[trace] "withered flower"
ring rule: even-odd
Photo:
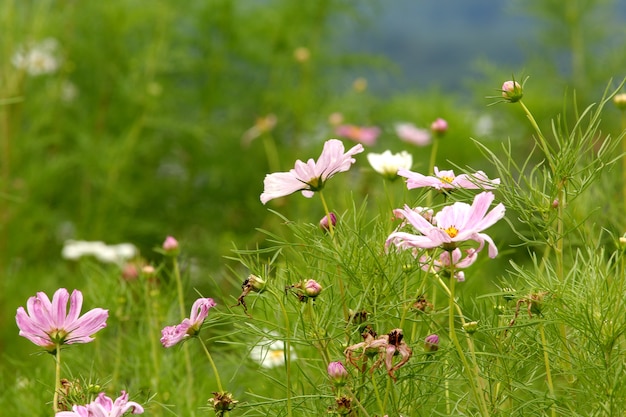
[[[364,369],[359,366],[357,362],[362,359],[367,355],[375,354],[379,356],[378,360],[371,367],[370,372],[372,372],[384,362],[389,376],[396,382],[396,378],[394,372],[408,362],[412,354],[412,350],[403,340],[403,336],[402,329],[394,329],[389,333],[376,338],[375,332],[364,332],[364,341],[348,347],[344,352],[347,361],[363,371]],[[401,360],[394,365],[393,358],[397,354],[401,354]],[[354,353],[360,351],[360,355]]]

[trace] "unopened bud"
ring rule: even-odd
[[[438,350],[440,340],[438,335],[436,334],[431,334],[425,338],[424,344],[424,348],[426,352],[434,352]]]
[[[448,125],[447,121],[442,118],[438,118],[431,124],[430,128],[433,133],[438,136],[442,136],[446,133],[448,129]]]
[[[177,240],[173,237],[168,235],[162,245],[162,249],[164,250],[167,255],[174,256],[178,255],[180,251],[179,244]]]
[[[257,276],[252,274],[250,274],[244,283],[244,286],[249,285],[252,290],[256,292],[262,292],[266,285],[266,283],[264,280]]]
[[[471,322],[466,322],[464,325],[463,323],[463,328],[467,334],[473,334],[477,331],[478,327],[478,323],[477,321],[473,321]]]
[[[335,227],[337,223],[337,217],[334,212],[330,212],[321,219],[319,223],[319,227],[324,231],[329,231],[330,229]]]
[[[348,377],[348,373],[346,369],[342,363],[337,361],[338,362],[333,362],[329,363],[327,370],[329,378],[335,387],[340,387],[345,385]]]
[[[514,81],[507,81],[503,83],[501,91],[502,91],[502,97],[507,101],[513,103],[519,101],[523,96],[523,91],[522,87],[518,82]]]
[[[304,288],[305,295],[311,298],[315,298],[316,297],[320,294],[322,290],[322,286],[316,281],[312,279],[310,279],[305,283]]]

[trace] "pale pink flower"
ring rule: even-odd
[[[407,188],[410,189],[425,187],[431,187],[438,190],[452,190],[457,188],[470,189],[493,189],[500,184],[500,179],[490,180],[483,171],[478,171],[473,174],[463,174],[456,176],[452,170],[444,170],[440,171],[438,167],[434,167],[434,176],[428,176],[405,169],[398,169],[398,175],[407,178]]]
[[[143,407],[139,404],[133,401],[128,401],[128,395],[125,391],[121,391],[121,395],[114,401],[110,398],[106,396],[104,392],[100,393],[96,399],[87,405],[74,405],[71,411],[64,411],[56,413],[55,417],[121,417],[128,412],[135,414],[140,414],[144,413]]]
[[[16,315],[16,323],[20,330],[19,334],[37,345],[41,346],[50,351],[54,351],[61,344],[87,343],[93,341],[92,335],[106,326],[106,321],[108,317],[108,311],[97,307],[79,317],[82,306],[83,298],[82,293],[78,290],[74,290],[71,295],[64,287],[56,291],[51,302],[46,293],[38,292],[36,296],[29,298],[27,302],[27,311],[22,307],[18,307]],[[68,300],[70,305],[69,313],[67,309]]]
[[[361,143],[368,146],[373,146],[381,132],[379,128],[374,126],[370,126],[362,127],[354,125],[340,125],[335,129],[335,133],[339,136]]]
[[[481,232],[505,216],[505,206],[501,202],[488,213],[488,209],[494,198],[493,192],[482,192],[475,197],[471,207],[468,203],[458,202],[444,208],[434,216],[431,223],[418,212],[405,205],[404,209],[397,210],[408,223],[421,234],[414,234],[398,231],[391,233],[386,241],[386,245],[394,244],[398,249],[411,249],[415,248],[428,249],[439,247],[451,251],[464,242],[471,240],[479,244],[476,252],[480,251],[487,241],[489,250],[489,255],[492,259],[497,255],[498,251],[491,237]]]
[[[214,300],[210,298],[200,298],[195,301],[192,307],[191,313],[189,318],[185,318],[180,324],[173,326],[167,326],[162,329],[162,336],[160,341],[165,348],[168,348],[177,344],[182,341],[194,336],[198,334],[203,323],[207,316],[210,309],[216,306],[216,304]]]
[[[395,125],[395,130],[398,137],[402,140],[409,143],[419,146],[425,146],[431,143],[432,138],[430,132],[426,129],[417,128],[416,126],[410,123],[400,123]]]
[[[279,172],[266,175],[264,182],[264,190],[259,199],[264,204],[273,199],[289,195],[298,191],[302,192],[303,196],[311,198],[316,191],[320,191],[324,186],[326,181],[337,173],[348,171],[355,161],[353,155],[363,152],[364,148],[359,143],[345,153],[342,141],[335,139],[329,139],[325,144],[322,152],[317,162],[311,159],[306,162],[297,160],[294,168],[287,172]]]

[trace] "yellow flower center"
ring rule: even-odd
[[[445,184],[452,184],[454,178],[452,177],[447,176],[444,176],[440,177],[441,182]]]
[[[452,238],[456,237],[459,231],[458,230],[455,226],[451,226],[443,230],[450,236],[448,237]]]

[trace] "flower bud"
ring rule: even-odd
[[[330,231],[331,227],[333,228],[336,226],[337,222],[337,217],[335,213],[331,212],[330,212],[322,218],[319,222],[319,226],[322,230],[326,232]]]
[[[436,334],[431,334],[425,338],[424,344],[424,348],[426,352],[434,352],[438,350],[439,346],[439,341],[440,343],[439,336]]]
[[[327,370],[328,374],[332,382],[335,387],[340,387],[345,385],[348,377],[348,372],[344,366],[341,362],[337,361],[338,362],[333,362],[329,363]]]
[[[468,334],[472,334],[476,332],[478,328],[478,323],[477,321],[473,321],[471,322],[465,322],[467,323],[463,324],[463,328]]]
[[[513,103],[519,101],[523,96],[523,91],[522,87],[518,82],[514,81],[507,81],[503,83],[501,91],[502,91],[502,96],[507,102]]]
[[[618,94],[613,97],[613,101],[617,108],[623,111],[626,110],[626,93],[620,93],[622,94]]]
[[[310,279],[305,283],[304,288],[305,295],[311,298],[315,298],[316,297],[320,294],[322,290],[322,286],[317,282],[314,280]]]
[[[163,243],[162,248],[165,251],[166,255],[175,256],[179,254],[180,250],[178,241],[173,237],[168,235]]]
[[[265,288],[266,282],[262,279],[256,275],[250,274],[247,279],[244,283],[244,286],[249,285],[252,290],[256,292],[260,292]]]
[[[438,118],[431,124],[430,128],[433,133],[437,136],[442,136],[446,133],[448,129],[448,125],[447,121],[442,118]]]

